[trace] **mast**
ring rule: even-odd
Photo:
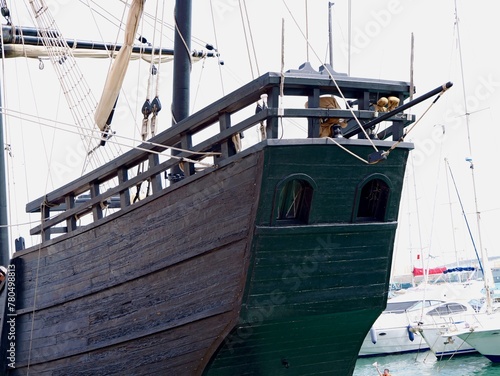
[[[333,66],[333,35],[332,16],[332,8],[334,4],[333,2],[329,2],[328,6],[329,12],[328,11],[329,19],[329,60],[330,66],[334,67]]]
[[[0,114],[0,266],[7,266],[10,262],[9,240],[8,225],[7,185],[6,166],[5,154],[6,154],[4,138],[4,133],[3,114]],[[11,24],[10,12],[4,0],[1,3],[1,12],[7,21],[10,27]],[[0,108],[3,106],[1,89],[0,85]],[[2,51],[1,51],[3,55],[3,46],[0,46]],[[3,317],[3,309],[0,312]],[[0,335],[2,331],[0,328]]]
[[[3,114],[0,117],[0,145],[1,149],[0,156],[0,265],[6,266],[9,262],[10,258],[9,248],[8,223],[7,194],[6,168],[5,167],[5,151],[3,131]],[[0,94],[0,107],[2,104],[2,99]]]
[[[464,75],[464,69],[462,61],[462,54],[459,21],[457,4],[456,0],[454,1],[455,8],[455,22],[457,34],[458,48],[460,59],[460,68],[462,80],[462,90],[464,101],[465,116],[467,135],[469,153],[469,157],[465,160],[470,163],[470,167],[476,214],[476,221],[478,238],[480,251],[483,264],[483,277],[485,286],[486,294],[487,312],[488,314],[492,313],[492,299],[491,294],[494,287],[494,282],[492,272],[489,263],[489,259],[486,251],[483,247],[481,236],[481,227],[480,223],[481,219],[477,197],[474,166],[472,159],[472,149],[470,129],[470,111],[468,110]]]
[[[176,126],[177,123],[189,116],[190,84],[190,76],[192,60],[190,56],[191,46],[191,38],[192,0],[176,0],[174,16],[175,27],[174,48],[173,73],[172,116],[172,126]],[[174,166],[171,171],[174,183],[183,175],[180,166]],[[172,150],[173,155],[178,154],[176,150]]]
[[[469,157],[465,160],[470,163],[470,165],[472,180],[474,199],[476,214],[477,232],[479,245],[483,266],[482,268],[485,287],[487,310],[488,314],[492,313],[492,298],[491,294],[493,289],[493,277],[489,263],[489,259],[486,250],[483,246],[481,236],[481,228],[480,224],[481,218],[479,209],[478,204],[476,188],[474,170],[474,165],[472,159]],[[467,118],[469,114],[467,112],[466,116]]]
[[[173,124],[174,126],[189,115],[190,80],[191,60],[190,54],[191,48],[191,20],[192,0],[176,0],[175,11],[175,24],[174,53],[173,76],[173,93],[172,106]]]

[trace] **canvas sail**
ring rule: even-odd
[[[134,0],[129,10],[125,33],[124,43],[117,56],[109,72],[94,118],[97,125],[102,132],[106,129],[106,123],[118,97],[132,53],[133,44],[143,10],[144,6],[145,0]]]

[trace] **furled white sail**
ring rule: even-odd
[[[107,120],[117,100],[128,66],[132,52],[133,45],[135,37],[144,6],[145,0],[134,0],[130,7],[125,32],[125,36],[123,45],[113,63],[107,78],[94,118],[97,125],[101,131],[105,131]]]
[[[39,46],[16,44],[9,45],[4,45],[4,53],[7,58],[25,57],[39,59],[44,59],[49,58],[50,54],[44,46]],[[114,59],[120,52],[101,50],[85,49],[73,47],[71,48],[72,54],[75,58],[109,58],[110,54]],[[155,64],[169,62],[173,60],[173,54],[162,54],[160,59],[159,55],[152,55],[149,53],[144,53],[132,52],[129,60],[136,60],[141,59],[149,63],[153,62]],[[200,59],[196,57],[193,57],[194,61]]]

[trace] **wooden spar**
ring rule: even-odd
[[[5,25],[2,27],[4,48],[9,45],[39,46],[45,48],[42,40],[38,35],[37,29],[29,27],[16,27],[13,32],[13,28]],[[109,53],[118,53],[122,47],[122,43],[105,43],[90,41],[71,39],[66,39],[68,46],[73,49],[78,51],[82,50],[103,51],[103,57],[109,57]],[[132,54],[141,54],[143,58],[148,57],[152,54],[156,56],[171,57],[174,55],[174,50],[170,48],[159,48],[147,45],[135,45],[132,49]],[[213,51],[192,51],[191,55],[193,58],[216,57],[217,53]],[[11,57],[7,48],[6,57]],[[52,35],[58,35],[54,31]],[[36,59],[41,55],[38,53]],[[26,56],[23,52],[22,56]],[[79,54],[74,55],[79,56]]]
[[[440,93],[445,90],[449,89],[453,85],[450,81],[411,101],[398,107],[392,111],[387,112],[368,122],[361,126],[366,130],[383,121],[425,100]],[[344,137],[348,138],[358,134],[362,132],[360,127],[344,133]],[[436,101],[439,96],[434,100]]]

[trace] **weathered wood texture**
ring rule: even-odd
[[[200,373],[200,368],[236,322],[246,277],[249,249],[258,198],[259,178],[262,164],[257,153],[248,157],[149,202],[115,219],[45,248],[27,250],[17,255],[18,272],[17,367],[10,375],[24,375],[29,362],[30,372],[39,375],[91,375],[130,374],[139,375],[158,374],[166,370],[173,375],[190,375]],[[33,318],[33,303],[36,308]]]
[[[334,372],[341,375],[352,375],[358,350],[366,333],[385,306],[407,149],[396,149],[387,160],[375,165],[366,165],[331,143],[305,142],[272,142],[208,174],[201,174],[192,181],[162,193],[89,227],[50,241],[48,246],[17,252],[15,259],[18,274],[17,367],[9,375],[25,375],[27,367],[37,375],[155,375],[159,374],[186,375],[302,375]],[[293,225],[273,224],[281,180],[296,174],[307,175],[315,186],[308,223]],[[379,222],[356,223],[353,209],[359,196],[360,184],[374,174],[382,175],[390,183],[391,191],[385,218]],[[373,151],[367,142],[358,141],[345,145],[361,156]]]

